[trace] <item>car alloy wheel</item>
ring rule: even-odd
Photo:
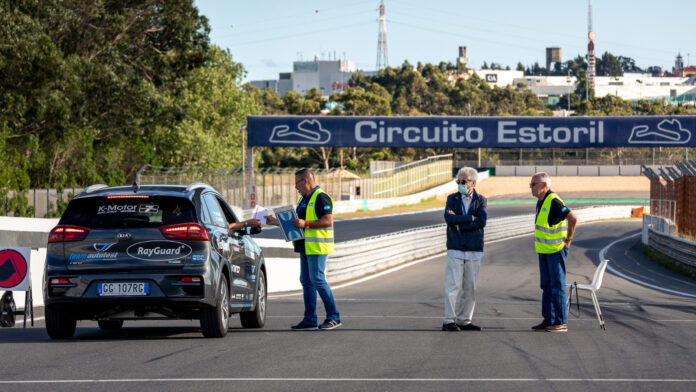
[[[216,338],[223,337],[227,334],[230,311],[229,306],[229,294],[227,282],[227,278],[222,275],[219,285],[219,292],[215,307],[207,307],[201,310],[200,322],[203,335],[209,338]]]
[[[257,287],[255,298],[255,303],[254,310],[241,312],[240,315],[240,319],[241,323],[244,328],[262,328],[265,324],[267,304],[267,298],[266,294],[267,290],[264,270],[261,269],[258,276]]]

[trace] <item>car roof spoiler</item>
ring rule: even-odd
[[[107,185],[103,184],[94,184],[87,187],[83,190],[82,194],[88,194],[97,190],[107,187]]]
[[[195,183],[191,183],[186,189],[187,192],[200,188],[207,188],[211,186],[207,184],[201,182],[197,182]]]

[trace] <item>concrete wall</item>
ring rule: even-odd
[[[571,165],[567,166],[516,166],[503,165],[494,167],[496,176],[530,176],[537,172],[546,172],[553,176],[641,176],[641,170],[639,165],[618,166],[614,165],[600,165],[578,166]],[[663,166],[657,165],[658,168]]]

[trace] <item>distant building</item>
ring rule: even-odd
[[[313,88],[318,88],[321,92],[322,96],[326,97],[335,92],[343,92],[348,86],[348,82],[351,78],[353,74],[360,72],[356,69],[354,61],[344,60],[320,60],[316,58],[312,61],[297,61],[293,62],[293,73],[279,73],[279,80],[258,80],[249,82],[253,85],[260,88],[269,88],[277,91],[282,97],[289,91],[295,91],[304,95],[309,90]],[[373,72],[369,72],[365,74],[376,74]]]
[[[626,73],[622,76],[618,77],[597,76],[595,80],[595,97],[602,97],[608,95],[615,95],[626,100],[642,100],[690,101],[694,99],[696,92],[696,77],[656,77],[651,74],[643,73]],[[514,84],[523,83],[529,87],[533,93],[546,103],[552,105],[557,103],[559,98],[569,93],[574,93],[578,81],[575,77],[559,76],[524,76],[523,78],[515,79]]]
[[[562,61],[561,48],[557,47],[546,47],[546,70],[551,71],[553,65],[557,63],[560,64]]]
[[[463,67],[467,66],[469,62],[469,58],[467,56],[467,47],[465,46],[459,46],[458,51],[459,51],[459,55],[457,58],[457,64],[461,64]]]
[[[279,73],[279,78],[277,91],[281,97],[285,95],[288,92],[293,90],[293,75],[290,71],[285,73]]]
[[[345,90],[348,86],[348,82],[356,70],[354,61],[345,60],[320,60],[316,59],[313,61],[297,61],[293,63],[293,90],[304,95],[309,90],[313,88],[317,88],[322,92],[322,96],[327,96],[334,92],[339,92]]]
[[[666,76],[659,69],[655,74],[643,73],[627,73],[619,77],[606,77],[600,76],[595,78],[595,96],[615,95],[627,100],[641,100],[696,101],[696,67],[691,66],[683,67],[683,58],[679,54],[675,65],[682,65],[670,75]],[[377,71],[367,71],[357,70],[353,61],[343,60],[320,60],[316,58],[312,61],[297,61],[293,63],[293,72],[279,73],[279,80],[258,80],[249,82],[260,89],[270,88],[283,96],[291,90],[304,95],[312,88],[318,88],[324,98],[335,92],[341,92],[348,88],[348,82],[354,74],[359,73],[369,76],[377,75]],[[562,96],[575,92],[578,80],[573,76],[534,76],[524,75],[524,71],[492,69],[469,70],[459,73],[452,73],[447,76],[453,84],[459,78],[467,79],[475,74],[492,86],[503,88],[508,86],[517,87],[521,82],[525,85],[546,104],[556,105]],[[561,49],[552,47],[547,48],[547,67],[561,62]],[[457,62],[463,66],[469,63],[466,46],[459,46]]]
[[[675,61],[674,71],[675,70],[676,70],[684,68],[684,63],[683,58],[679,52],[678,54]]]
[[[474,73],[481,78],[486,81],[489,85],[494,86],[503,87],[513,85],[515,85],[513,80],[524,77],[524,72],[515,70],[501,70],[483,69],[481,70],[473,70]]]
[[[278,91],[278,87],[279,81],[274,79],[268,79],[266,80],[262,80],[250,81],[249,83],[253,86],[258,88],[261,90],[269,89],[271,90]]]
[[[689,66],[678,69],[675,69],[673,73],[674,76],[681,77],[687,77],[692,75],[696,75],[696,67],[694,66]]]

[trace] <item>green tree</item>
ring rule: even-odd
[[[156,126],[155,144],[158,149],[156,157],[161,166],[196,166],[205,169],[215,169],[234,166],[241,166],[241,124],[245,122],[248,114],[261,113],[252,96],[241,89],[241,80],[244,73],[241,65],[232,61],[230,53],[213,46],[210,50],[210,60],[207,64],[192,71],[182,82],[183,88],[176,94],[166,94],[163,98],[165,104],[165,111],[179,113],[180,120],[169,126]]]
[[[6,122],[13,149],[29,154],[27,171],[33,187],[83,185],[93,182],[122,183],[144,163],[155,159],[152,138],[156,125],[179,121],[173,114],[162,112],[163,102],[164,91],[176,91],[181,87],[179,81],[208,60],[208,29],[206,18],[199,16],[191,0],[121,2],[109,1],[9,0],[0,4],[0,39],[4,44],[0,49],[0,105],[7,109],[0,113],[0,121]]]
[[[602,57],[597,59],[597,76],[622,76],[623,74],[622,65],[618,58],[606,51],[602,56]]]

